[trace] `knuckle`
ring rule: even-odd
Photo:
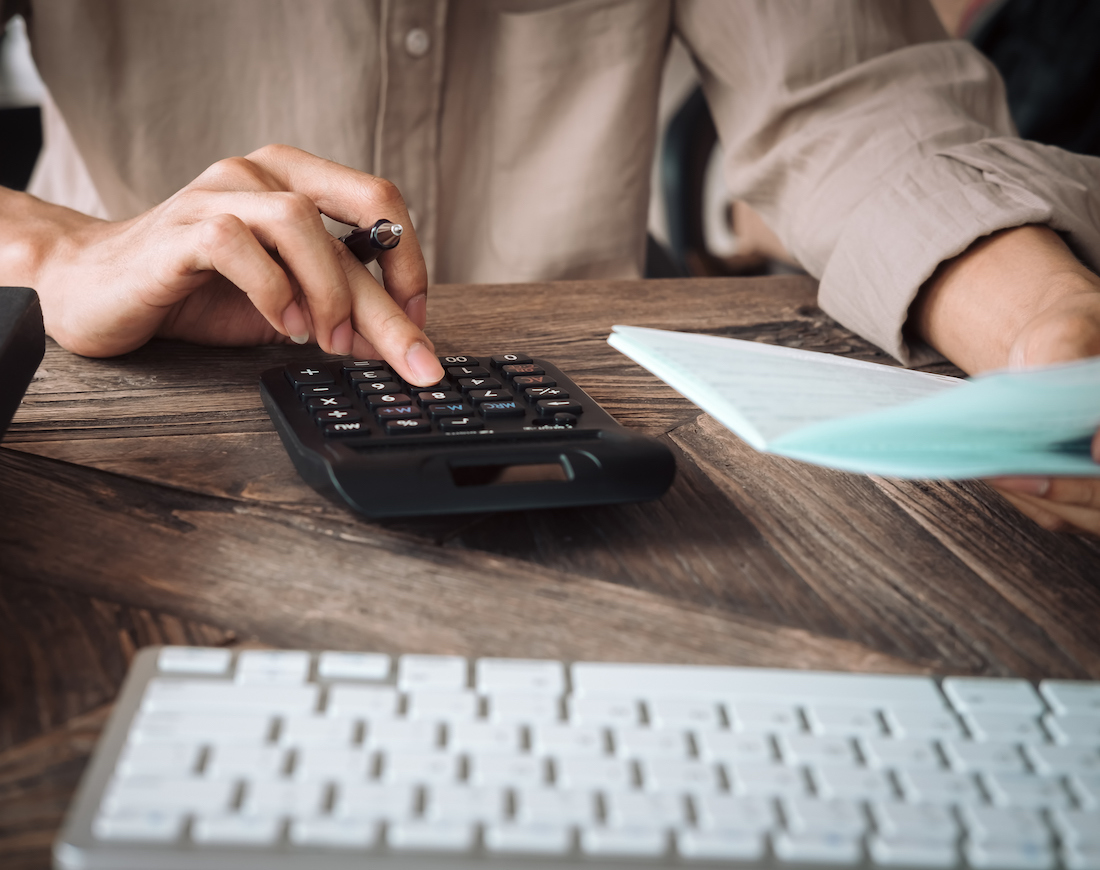
[[[256,168],[248,159],[240,157],[229,157],[216,162],[206,169],[199,177],[198,181],[220,187],[228,187],[246,181],[254,180],[256,176]]]
[[[404,208],[404,201],[399,189],[395,183],[386,178],[375,177],[374,183],[376,195],[381,205],[386,206],[399,204]]]
[[[298,224],[319,219],[319,210],[316,204],[306,195],[298,192],[279,192],[273,196],[273,216],[275,220],[290,224]]]
[[[292,159],[297,155],[301,153],[300,149],[281,143],[269,143],[252,152],[248,157],[263,161],[281,161]]]
[[[200,240],[202,245],[211,252],[239,243],[242,232],[249,232],[241,219],[231,214],[223,213],[208,218],[202,223]]]

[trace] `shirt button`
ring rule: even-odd
[[[414,58],[418,58],[424,56],[429,51],[431,43],[430,37],[427,31],[421,28],[413,28],[407,32],[405,39],[405,47],[408,54]]]

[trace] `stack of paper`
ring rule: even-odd
[[[733,339],[616,325],[608,342],[674,388],[758,450],[844,470],[901,477],[958,479],[1002,475],[1100,476],[1100,465],[1091,460],[1089,443],[1100,425],[1100,358],[1058,366],[991,373],[964,380],[812,352]]]

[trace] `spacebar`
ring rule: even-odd
[[[705,666],[597,663],[577,662],[571,668],[573,692],[579,696],[689,697],[770,699],[795,703],[815,701],[846,705],[884,706],[889,704],[945,706],[945,701],[934,680],[924,677]]]

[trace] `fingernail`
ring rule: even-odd
[[[406,360],[416,380],[425,385],[437,383],[443,378],[443,370],[437,358],[423,343],[417,342],[407,351]]]
[[[340,355],[349,355],[352,350],[354,332],[352,326],[350,319],[337,326],[333,331],[330,341],[332,353]]]
[[[426,309],[427,299],[426,294],[420,294],[409,300],[405,307],[406,316],[422,330],[426,324]]]
[[[1043,477],[1003,477],[990,480],[994,486],[1015,492],[1042,497],[1047,495],[1051,486],[1051,478]]]
[[[309,330],[302,311],[297,301],[292,301],[286,308],[282,315],[284,329],[294,343],[298,344],[305,344],[309,339]]]

